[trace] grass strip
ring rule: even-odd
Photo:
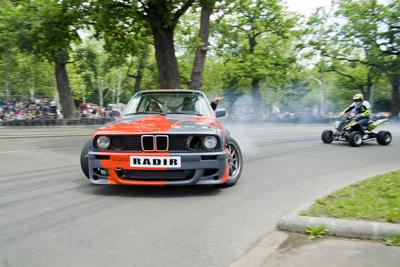
[[[385,174],[376,176],[351,185],[345,188],[338,190],[327,196],[318,200],[308,209],[300,213],[299,215],[319,217],[326,217],[346,219],[366,220],[391,223],[400,223],[400,171],[395,171]]]

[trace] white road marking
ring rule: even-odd
[[[61,150],[70,150],[79,149],[82,147],[71,147],[67,148],[54,148],[44,149],[26,150],[15,150],[5,151],[1,151],[0,154],[15,153],[19,153],[36,152],[44,151]]]

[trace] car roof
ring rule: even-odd
[[[145,90],[138,92],[141,93],[158,92],[192,92],[203,93],[203,92],[199,90],[183,89],[154,89],[150,90]]]

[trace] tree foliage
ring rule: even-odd
[[[335,2],[330,10],[318,9],[305,25],[298,15],[288,12],[282,0],[240,0],[234,1],[194,0],[140,1],[122,0],[118,1],[108,0],[89,1],[83,0],[26,0],[22,1],[0,0],[0,98],[9,98],[13,95],[23,95],[25,99],[35,96],[45,95],[49,97],[59,95],[61,104],[69,117],[73,115],[74,103],[84,101],[97,103],[101,105],[117,101],[126,102],[134,93],[143,89],[193,87],[200,88],[212,96],[223,95],[226,108],[240,107],[239,98],[252,102],[246,112],[254,113],[258,119],[266,111],[313,112],[338,111],[350,101],[352,94],[362,91],[378,110],[391,110],[394,115],[398,114],[400,74],[400,43],[399,23],[400,3],[396,0],[385,2],[373,0],[343,0]]]
[[[8,45],[15,46],[20,50],[34,55],[39,58],[43,58],[54,65],[55,69],[55,75],[60,102],[62,106],[64,115],[67,118],[75,116],[75,106],[73,102],[66,67],[72,42],[79,42],[78,30],[85,19],[85,6],[83,1],[71,0],[56,1],[54,0],[47,1],[43,0],[34,0],[30,1],[21,1],[9,2],[0,16],[9,34],[6,37]]]
[[[381,3],[375,0],[364,0],[352,1],[344,0],[339,2],[337,10],[334,14],[337,19],[332,23],[325,19],[327,14],[321,11],[314,16],[310,22],[315,26],[317,38],[310,42],[316,49],[320,51],[321,55],[330,59],[331,69],[335,69],[335,62],[340,61],[346,62],[350,67],[359,65],[356,69],[364,68],[367,76],[363,83],[367,86],[358,85],[358,90],[363,93],[369,98],[373,86],[380,74],[384,75],[388,80],[392,87],[391,106],[391,110],[394,116],[398,116],[399,110],[400,62],[399,46],[400,26],[398,18],[400,4],[399,1],[392,1],[387,4]],[[346,75],[342,72],[337,72],[342,76],[346,76],[356,84],[355,75],[350,74]],[[326,27],[318,26],[322,24]]]

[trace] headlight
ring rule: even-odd
[[[218,142],[216,137],[214,136],[206,136],[203,140],[203,144],[205,148],[210,150],[213,149],[217,146]]]
[[[104,149],[104,150],[109,148],[110,144],[110,138],[106,136],[99,136],[96,141],[98,148],[103,149]]]

